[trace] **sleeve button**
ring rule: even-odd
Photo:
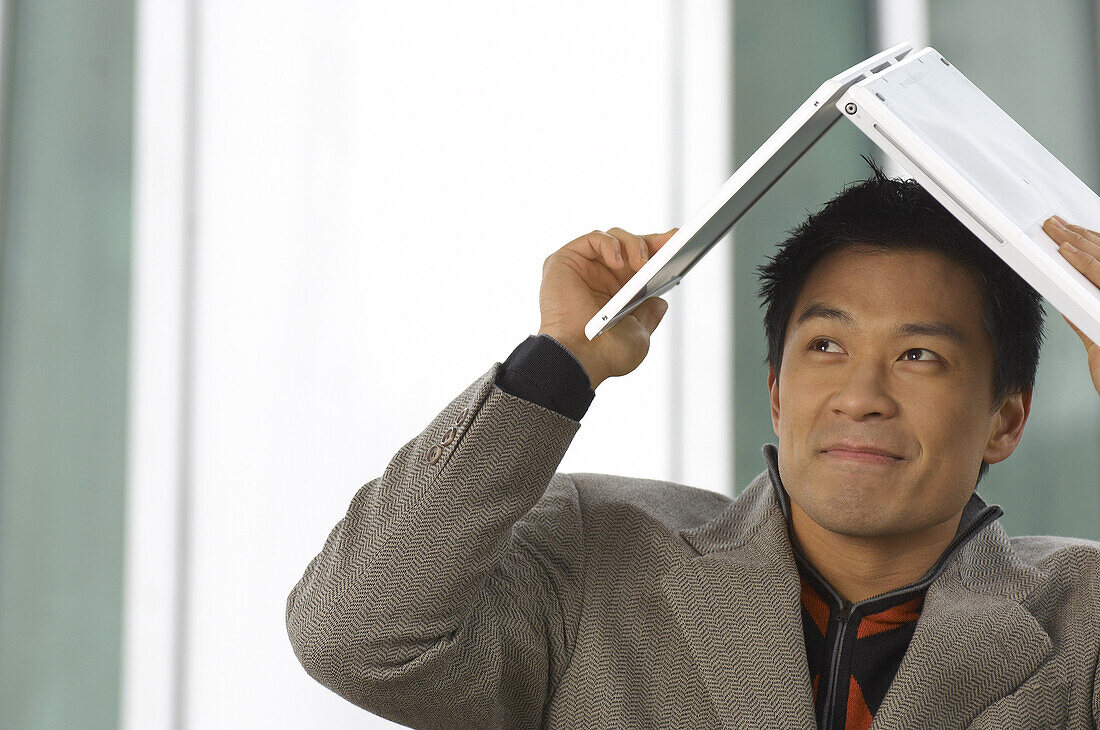
[[[429,464],[433,464],[437,462],[442,454],[442,450],[441,446],[437,445],[433,445],[429,451],[427,456],[427,460]]]
[[[446,446],[450,444],[454,440],[456,433],[456,427],[452,425],[444,435],[441,441],[441,446]]]
[[[469,414],[469,408],[464,408],[462,412],[456,417],[454,424],[456,426],[460,425],[467,418]]]

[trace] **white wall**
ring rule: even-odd
[[[139,3],[132,418],[123,725],[134,728],[195,727],[321,727],[364,722],[366,714],[312,681],[295,661],[284,628],[285,597],[363,482],[380,475],[391,455],[463,389],[537,329],[541,262],[551,251],[593,228],[656,232],[681,223],[729,176],[727,5],[719,2],[688,3],[684,12],[671,1],[391,3],[220,0],[193,5],[180,1]],[[560,469],[675,479],[728,492],[728,251],[715,251],[668,298],[672,308],[641,368],[602,385]]]

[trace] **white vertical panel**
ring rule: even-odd
[[[875,39],[873,50],[874,54],[902,42],[910,42],[916,52],[929,45],[929,13],[927,0],[877,0],[873,6]],[[889,177],[903,177],[908,178],[913,176],[890,157],[880,154],[883,172]]]
[[[176,660],[179,599],[177,565],[181,557],[179,539],[182,445],[185,290],[185,231],[187,83],[187,0],[140,1],[136,7],[132,254],[127,482],[120,719],[124,730],[166,730],[173,727],[177,689]]]
[[[680,458],[675,480],[733,495],[732,429],[733,237],[732,233],[715,246],[680,285],[666,295],[678,334],[681,360],[673,394],[680,399],[679,427],[675,434]],[[696,0],[682,4],[680,81],[681,111],[679,189],[672,191],[678,199],[678,225],[691,218],[733,172],[732,139],[732,29],[730,0]]]
[[[313,727],[365,721],[364,713],[309,679],[294,658],[284,628],[285,597],[361,483],[380,474],[390,456],[458,392],[538,328],[537,290],[544,256],[579,234],[618,225],[637,232],[659,232],[684,221],[729,174],[729,21],[725,2],[688,3],[674,27],[672,1],[537,4],[412,2],[399,4],[242,0],[201,4],[196,109],[188,110],[188,3],[139,3],[136,123],[134,297],[123,727]],[[729,250],[723,243],[670,298],[670,317],[656,333],[650,355],[637,372],[604,382],[561,469],[674,479],[729,492]],[[196,246],[193,301],[186,269],[192,211]],[[173,675],[173,644],[186,640],[183,676]],[[195,308],[193,353],[187,336],[189,307]],[[669,423],[674,403],[684,416],[682,430]],[[175,631],[175,606],[185,610],[183,633]],[[192,172],[198,184],[193,212],[188,203]],[[187,158],[190,139],[198,139],[197,159]]]
[[[194,450],[194,482],[186,713],[189,727],[317,727],[364,721],[364,713],[310,680],[293,657],[284,629],[285,597],[363,482],[381,474],[390,456],[468,384],[539,327],[537,295],[543,258],[553,250],[595,227],[655,232],[671,227],[668,2],[463,3],[255,2],[204,3],[202,32]],[[657,331],[650,357],[634,374],[604,382],[561,469],[667,478],[671,456],[668,329]]]
[[[874,7],[875,19],[875,53],[902,42],[910,42],[916,51],[929,45],[929,12],[927,0],[876,0]]]

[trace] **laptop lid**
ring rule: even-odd
[[[842,116],[835,103],[852,85],[900,62],[913,49],[911,44],[902,42],[825,81],[734,173],[711,199],[685,224],[623,286],[586,325],[585,334],[590,340],[613,326],[649,297],[658,296],[677,284],[681,279],[728,231],[741,216]]]
[[[1058,246],[1040,227],[1053,214],[1093,230],[1100,230],[1100,197],[933,48],[926,48],[847,89],[835,106],[1033,287],[1095,341],[1100,341],[1100,290],[1058,254]]]

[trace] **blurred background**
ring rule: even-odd
[[[537,295],[543,258],[571,239],[598,227],[655,233],[683,223],[823,80],[899,41],[934,46],[1094,190],[1100,190],[1100,0],[750,1],[375,2],[324,0],[4,0],[0,10],[0,728],[395,727],[344,701],[308,677],[294,658],[284,627],[285,598],[355,494],[458,393],[539,328]],[[766,393],[765,349],[753,272],[784,234],[848,183],[870,174],[859,153],[887,162],[853,126],[840,123],[800,160],[668,298],[671,307],[641,368],[603,384],[560,470],[614,473],[679,481],[734,495],[764,468],[760,446],[773,440]],[[1051,309],[1048,334],[1026,437],[1009,463],[994,466],[979,490],[1002,507],[1008,532],[1100,537],[1100,409],[1079,341]]]

